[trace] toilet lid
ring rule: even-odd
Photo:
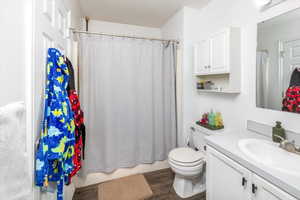
[[[175,161],[183,163],[193,163],[198,161],[204,159],[204,154],[202,152],[193,150],[194,149],[188,148],[179,148],[172,150],[169,154],[169,158]]]

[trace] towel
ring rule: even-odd
[[[1,199],[18,200],[25,200],[30,199],[31,190],[30,177],[29,164],[30,161],[26,147],[26,119],[25,104],[22,102],[16,102],[0,108],[0,189]]]

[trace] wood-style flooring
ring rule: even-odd
[[[163,169],[165,170],[153,171],[155,172],[145,173],[144,175],[154,194],[151,198],[146,200],[182,200],[181,198],[177,196],[172,186],[174,177],[174,173],[169,169]],[[98,185],[94,185],[86,187],[77,189],[76,188],[75,194],[73,200],[98,200]],[[205,200],[205,193],[204,193],[185,199],[186,200]]]

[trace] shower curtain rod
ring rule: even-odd
[[[97,32],[93,32],[83,31],[77,30],[73,28],[70,28],[70,30],[74,33],[81,33],[86,34],[99,35],[106,36],[121,37],[135,39],[152,40],[158,41],[169,42],[176,42],[174,43],[179,44],[181,43],[177,40],[172,40],[162,39],[154,38],[140,37],[124,35],[110,34]]]

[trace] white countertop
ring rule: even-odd
[[[237,162],[249,170],[262,177],[266,180],[270,182],[288,193],[296,198],[300,199],[300,177],[298,177],[283,173],[267,166],[252,160],[245,155],[238,147],[238,142],[240,139],[253,138],[259,139],[272,140],[269,138],[247,130],[240,131],[236,130],[235,131],[231,130],[227,130],[223,132],[223,133],[205,137],[205,140],[207,144],[222,153],[229,157],[233,160]],[[300,165],[299,170],[300,172]]]

